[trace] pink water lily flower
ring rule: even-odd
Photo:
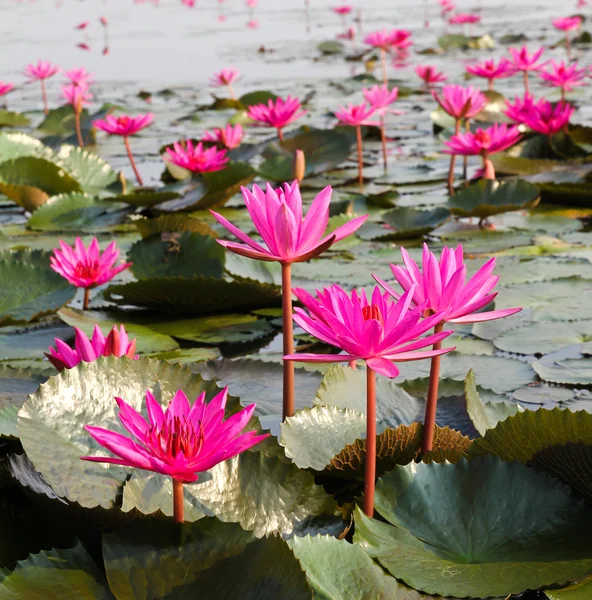
[[[256,431],[243,432],[257,405],[252,404],[224,420],[228,388],[224,389],[209,402],[205,402],[205,392],[199,395],[191,407],[186,395],[179,389],[165,410],[150,391],[146,391],[146,406],[148,422],[141,414],[119,397],[115,398],[119,408],[118,416],[123,426],[135,440],[120,433],[89,425],[85,426],[86,431],[102,446],[113,453],[116,457],[82,456],[82,460],[101,462],[147,470],[169,476],[183,484],[197,481],[200,473],[207,471],[216,465],[237,455],[267,438],[270,434],[258,435]]]
[[[255,184],[252,192],[243,186],[242,193],[247,209],[264,245],[258,243],[216,212],[210,211],[216,220],[243,243],[218,240],[221,245],[238,254],[263,261],[278,261],[282,263],[302,262],[319,255],[335,243],[354,233],[368,217],[358,217],[341,226],[327,236],[323,235],[327,227],[332,190],[330,186],[322,190],[314,199],[305,218],[303,214],[302,199],[297,181],[291,184],[285,183],[282,188],[273,189],[268,182],[265,192]]]
[[[267,104],[260,104],[249,106],[247,113],[247,117],[264,124],[277,129],[279,139],[283,141],[283,128],[303,116],[306,112],[302,108],[299,100],[288,95],[285,100],[279,97],[274,100],[269,99]]]
[[[338,34],[335,36],[339,39],[342,39],[350,41],[354,40],[356,36],[356,31],[354,27],[350,27],[344,32]]]
[[[49,360],[58,371],[73,368],[81,362],[92,362],[101,356],[114,356],[119,357],[126,356],[131,359],[136,359],[136,339],[130,341],[123,325],[118,329],[114,325],[106,338],[97,324],[95,324],[91,340],[79,329],[75,327],[75,344],[72,348],[62,340],[55,338],[55,348],[51,347],[50,352],[45,354]]]
[[[549,102],[543,99],[538,103],[525,115],[524,124],[533,130],[544,135],[551,136],[565,130],[568,125],[575,108],[567,102],[560,102],[554,106]]]
[[[573,31],[579,29],[581,25],[582,21],[581,17],[577,16],[569,17],[559,18],[552,20],[552,23],[555,28],[562,31]]]
[[[391,112],[395,114],[400,114],[400,111],[391,110],[387,108],[396,101],[398,97],[398,88],[396,87],[389,90],[388,86],[382,85],[376,85],[371,88],[364,88],[362,91],[364,97],[371,107],[380,115],[384,116],[387,112]],[[351,116],[347,110],[348,114],[348,118]],[[340,110],[345,110],[342,106]]]
[[[465,119],[473,117],[483,110],[487,103],[487,98],[478,90],[471,86],[465,87],[458,85],[449,85],[444,87],[440,96],[435,92],[431,92],[434,98],[445,112],[456,119]]]
[[[419,338],[443,318],[440,313],[422,319],[423,307],[411,308],[413,289],[407,292],[397,301],[393,301],[376,285],[369,299],[364,291],[353,290],[350,295],[337,284],[317,292],[316,299],[305,290],[295,289],[295,293],[308,311],[301,308],[295,308],[294,321],[308,333],[326,343],[341,349],[343,354],[294,354],[283,357],[287,360],[302,362],[349,362],[363,359],[372,370],[390,378],[398,377],[399,370],[393,363],[424,359],[450,352],[455,348],[416,352],[445,338],[452,332],[446,332]]]
[[[97,128],[111,135],[115,135],[127,137],[135,134],[152,124],[155,116],[151,113],[140,115],[134,117],[126,115],[116,117],[112,115],[108,115],[104,120],[97,120],[92,124]]]
[[[88,27],[90,23],[87,21],[83,22],[82,22],[75,26],[75,29],[78,30],[84,30]]]
[[[236,126],[227,125],[223,128],[216,128],[211,131],[208,131],[203,134],[202,139],[204,141],[216,142],[224,146],[228,149],[233,149],[239,146],[242,141],[244,133],[241,124],[234,125]]]
[[[74,84],[70,84],[62,87],[62,94],[67,103],[73,106],[74,110],[77,112],[81,112],[83,107],[88,105],[93,96],[92,95],[86,86],[83,86]]]
[[[47,94],[45,80],[53,76],[60,71],[60,68],[48,61],[43,61],[39,60],[36,65],[32,63],[27,65],[23,73],[30,81],[39,81],[41,86],[43,106],[44,113],[47,115],[49,111]]]
[[[539,75],[547,84],[561,89],[561,98],[564,102],[566,93],[572,91],[575,87],[587,85],[585,81],[587,75],[586,69],[580,69],[577,64],[567,65],[562,61],[558,63],[554,61],[550,61],[548,69],[539,71]]]
[[[215,88],[222,87],[227,87],[231,97],[234,101],[236,97],[232,86],[233,82],[237,80],[240,75],[239,71],[233,68],[226,68],[216,73],[210,78],[209,83],[210,86]]]
[[[399,50],[403,50],[407,48],[412,45],[411,36],[412,32],[408,30],[396,29],[398,30],[392,30],[390,34],[390,43],[391,47]]]
[[[439,314],[441,322],[461,324],[481,322],[507,317],[522,310],[521,308],[512,308],[482,312],[478,312],[493,301],[498,293],[493,291],[499,280],[499,276],[492,275],[496,262],[495,258],[490,259],[471,277],[467,278],[462,244],[455,249],[444,247],[439,259],[424,243],[421,270],[405,248],[401,247],[403,265],[390,265],[393,274],[403,291],[399,292],[375,275],[372,276],[393,298],[399,299],[412,290],[411,306],[421,307],[425,315]]]
[[[218,171],[224,169],[229,160],[226,149],[219,150],[215,147],[205,148],[201,142],[194,146],[190,139],[185,142],[175,142],[172,149],[166,147],[166,155],[165,159],[171,163],[195,173],[205,173]]]
[[[493,80],[505,78],[515,75],[516,71],[514,65],[508,59],[503,58],[496,64],[494,60],[485,60],[480,63],[473,65],[468,65],[466,68],[467,72],[475,76],[488,79],[488,87],[490,91],[493,90]]]
[[[353,6],[351,5],[346,4],[344,5],[336,6],[331,9],[337,14],[341,15],[345,15],[350,14],[353,10]]]
[[[435,67],[431,66],[423,66],[419,65],[415,67],[415,73],[425,82],[428,87],[434,84],[444,82],[447,78],[443,72],[439,72]]]
[[[14,84],[10,83],[5,83],[0,81],[0,97],[5,95],[7,94],[14,89]]]
[[[392,37],[392,31],[384,29],[382,30],[373,32],[366,35],[363,41],[364,43],[373,47],[384,51],[388,51],[392,45],[391,41]]]
[[[92,83],[92,74],[86,71],[85,67],[80,67],[82,68],[75,69],[65,72],[66,78],[70,80],[71,83],[75,85],[84,86],[88,87],[88,85]]]
[[[463,25],[467,23],[472,24],[477,23],[481,21],[481,17],[479,15],[458,13],[460,14],[455,15],[448,20],[449,24],[459,24]]]
[[[512,57],[512,61],[516,72],[521,71],[523,74],[525,93],[529,95],[529,73],[532,71],[540,71],[546,63],[539,62],[545,48],[540,48],[532,54],[529,54],[527,47],[525,46],[520,49],[510,48],[509,51]]]
[[[538,103],[545,102],[544,98],[535,103],[534,97],[525,93],[523,97],[516,97],[513,103],[506,99],[506,109],[503,113],[516,124],[522,124],[525,122],[526,118],[531,111],[535,110]]]

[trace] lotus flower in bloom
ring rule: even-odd
[[[408,30],[392,30],[390,34],[390,43],[391,47],[401,50],[408,48],[412,43],[410,37],[412,32]]]
[[[86,87],[92,82],[92,75],[86,71],[85,67],[80,67],[82,68],[75,69],[65,72],[66,79],[69,79],[72,84],[81,86]]]
[[[339,110],[335,112],[335,115],[342,124],[353,126],[358,126],[367,123],[368,119],[375,111],[375,107],[364,104],[357,105],[350,104],[346,107],[341,106]]]
[[[561,102],[554,106],[549,102],[542,100],[537,104],[525,115],[524,124],[535,131],[544,135],[551,136],[556,134],[566,129],[568,125],[575,108],[567,103]]]
[[[228,69],[223,69],[217,73],[216,73],[210,78],[209,83],[211,87],[227,87],[229,91],[230,95],[233,100],[237,98],[236,97],[232,85],[233,82],[237,80],[240,74],[239,71],[233,68],[226,68]]]
[[[557,63],[551,60],[549,70],[540,70],[539,75],[547,84],[561,89],[562,100],[564,100],[566,92],[570,92],[576,87],[586,85],[583,80],[587,77],[586,69],[579,69],[577,64],[567,65],[563,62]]]
[[[448,20],[449,24],[459,24],[463,25],[467,23],[472,24],[477,23],[481,21],[481,17],[479,15],[458,13],[460,14],[455,15]]]
[[[239,146],[243,138],[243,130],[242,125],[238,124],[234,126],[228,124],[223,128],[217,128],[203,134],[202,139],[204,141],[216,142],[224,146],[228,149],[233,149]]]
[[[92,95],[86,86],[84,86],[73,84],[62,86],[62,93],[64,98],[68,104],[72,105],[76,112],[81,112],[83,107],[89,104],[92,97]]]
[[[97,120],[92,124],[97,128],[111,135],[115,135],[127,137],[135,134],[152,124],[154,117],[152,113],[132,117],[127,115],[123,115],[119,117],[109,115],[103,120]]]
[[[56,337],[55,342],[56,348],[50,347],[50,354],[46,353],[47,357],[57,370],[61,371],[66,368],[70,369],[82,362],[94,362],[98,357],[112,355],[117,357],[126,356],[131,359],[137,358],[136,353],[136,339],[130,341],[123,325],[121,325],[119,331],[115,325],[106,338],[99,327],[95,325],[91,340],[79,329],[75,327],[75,344],[73,349],[63,341]]]
[[[399,369],[392,363],[424,359],[450,352],[455,348],[416,352],[421,349],[441,341],[452,332],[446,332],[419,338],[443,318],[440,313],[422,319],[423,306],[410,309],[414,290],[409,290],[396,303],[376,285],[369,300],[364,290],[359,293],[354,289],[349,295],[338,284],[317,292],[317,298],[300,289],[293,290],[310,314],[300,308],[295,309],[294,321],[310,334],[319,339],[342,350],[344,354],[294,354],[283,357],[288,360],[307,362],[349,362],[361,359],[374,371],[390,378],[398,377]]]
[[[363,41],[366,44],[383,51],[388,51],[392,45],[391,41],[393,32],[383,29],[383,30],[370,33],[366,35]]]
[[[319,255],[335,243],[355,232],[366,219],[367,215],[353,219],[327,236],[323,236],[328,223],[332,189],[329,185],[319,193],[311,204],[306,217],[303,217],[302,200],[298,184],[295,182],[291,184],[285,183],[282,188],[273,189],[268,182],[265,192],[255,184],[252,192],[243,186],[242,192],[246,207],[257,230],[263,240],[264,246],[256,242],[216,212],[210,211],[216,220],[243,243],[218,240],[221,245],[238,254],[251,258],[266,261],[277,261],[284,263],[302,262]]]
[[[582,20],[578,15],[573,17],[569,17],[559,18],[552,20],[552,23],[555,28],[564,32],[569,31],[577,30],[581,26]]]
[[[483,312],[477,312],[493,301],[498,294],[492,292],[499,280],[499,276],[492,275],[496,262],[495,258],[490,259],[467,281],[462,244],[455,249],[444,247],[439,260],[424,243],[422,258],[422,270],[409,255],[406,249],[401,247],[403,265],[390,265],[392,273],[404,292],[398,292],[375,275],[372,276],[393,298],[398,299],[411,292],[412,296],[411,305],[424,311],[424,315],[438,314],[442,322],[462,324],[486,321],[502,318],[520,312],[522,308],[512,308]]]
[[[226,150],[219,150],[215,147],[205,148],[201,142],[194,146],[190,139],[182,143],[175,142],[172,149],[167,147],[166,151],[167,155],[164,159],[174,164],[195,173],[204,173],[218,171],[224,169],[229,159]]]
[[[488,79],[488,84],[489,90],[493,90],[493,81],[496,79],[500,79],[509,77],[515,74],[516,70],[513,64],[509,60],[502,58],[497,65],[494,60],[485,60],[482,62],[474,65],[470,65],[466,67],[467,72],[475,76]]]
[[[438,103],[445,112],[457,120],[471,118],[480,112],[487,105],[487,98],[478,90],[471,86],[465,87],[458,85],[448,85],[443,88],[441,96],[435,92],[431,93]]]
[[[5,83],[0,81],[0,97],[5,95],[7,94],[14,89],[14,84],[10,83]]]
[[[399,111],[389,110],[388,107],[398,99],[398,88],[394,87],[390,91],[386,85],[377,85],[370,88],[366,88],[362,90],[365,99],[375,111],[384,116],[388,111],[396,114],[400,114]],[[342,106],[340,110],[344,110]],[[348,112],[348,117],[350,116]]]
[[[43,80],[51,77],[60,71],[60,68],[48,61],[39,60],[37,64],[28,64],[24,71],[24,75],[31,80]]]
[[[509,51],[512,57],[513,65],[516,71],[520,71],[523,73],[525,93],[529,95],[529,72],[534,71],[539,71],[547,63],[540,63],[539,61],[544,50],[542,47],[531,55],[525,46],[520,49],[509,48]]]
[[[331,9],[337,14],[342,15],[346,15],[351,13],[353,9],[353,6],[345,4],[345,5],[336,6]]]
[[[143,416],[121,398],[115,398],[119,408],[119,418],[123,426],[135,439],[103,428],[87,425],[84,429],[102,446],[117,456],[115,457],[89,456],[80,457],[84,460],[107,463],[147,470],[169,476],[177,481],[188,483],[197,481],[199,473],[209,470],[216,465],[237,455],[265,439],[270,434],[256,435],[256,431],[242,432],[252,415],[256,405],[252,404],[225,420],[224,416],[228,387],[224,389],[209,402],[205,403],[205,391],[200,395],[191,406],[185,394],[179,389],[165,411],[150,391],[146,391],[146,405],[149,421],[145,420]]]
[[[415,73],[425,82],[428,87],[434,84],[443,82],[447,79],[443,72],[438,72],[435,67],[429,66],[423,66],[419,65],[415,67]]]
[[[118,266],[114,266],[119,256],[119,252],[113,240],[101,254],[97,237],[93,238],[88,248],[85,247],[80,237],[77,237],[73,248],[60,240],[60,249],[53,249],[54,255],[50,257],[50,264],[52,269],[61,275],[73,285],[80,288],[90,289],[108,282],[119,273],[129,267],[133,263],[126,263]]]
[[[267,104],[259,104],[250,106],[247,112],[248,117],[269,126],[277,129],[278,137],[283,140],[282,129],[286,126],[304,115],[306,111],[302,110],[299,100],[288,95],[285,100],[279,97],[274,100],[269,99]]]
[[[531,95],[525,94],[522,98],[516,97],[513,103],[507,100],[506,101],[506,109],[503,113],[509,118],[517,124],[523,124],[525,121],[528,114],[535,109],[537,104]],[[537,103],[545,102],[543,98]]]

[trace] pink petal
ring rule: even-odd
[[[385,358],[371,358],[366,360],[367,367],[380,374],[389,378],[393,379],[397,377],[400,372],[398,368],[389,360]]]
[[[481,322],[503,318],[520,312],[523,308],[509,308],[479,313],[475,313],[454,319],[447,322],[460,324]]]

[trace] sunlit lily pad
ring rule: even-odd
[[[399,239],[409,239],[425,235],[445,223],[450,217],[450,211],[444,207],[440,207],[430,210],[419,210],[409,207],[398,207],[384,213],[382,216],[383,221],[393,229],[389,234],[390,238],[394,240]]]
[[[30,125],[30,119],[25,115],[21,113],[5,110],[0,110],[0,127],[18,128],[23,127]]]

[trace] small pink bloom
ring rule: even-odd
[[[442,1],[444,2],[439,2],[441,6],[441,11],[443,18],[448,13],[453,11],[456,9],[456,5],[453,2],[449,1]]]
[[[7,94],[14,89],[14,84],[10,83],[5,83],[0,81],[0,96],[3,96]]]
[[[285,100],[279,97],[274,100],[269,99],[267,104],[259,104],[250,106],[247,112],[248,117],[274,128],[281,129],[304,115],[306,111],[302,110],[299,100],[288,95]]]
[[[78,43],[76,46],[80,49],[86,51],[90,51],[91,49],[89,45],[85,43]]]
[[[513,64],[509,60],[502,58],[496,66],[495,60],[485,60],[480,63],[474,65],[470,65],[466,67],[467,72],[475,76],[484,78],[491,80],[505,78],[509,77],[515,74],[516,70]]]
[[[24,71],[23,75],[31,80],[43,80],[51,77],[60,71],[59,67],[54,65],[48,61],[40,61],[36,64],[28,64]]]
[[[389,285],[373,274],[374,279],[395,299],[401,299],[405,294],[412,293],[411,305],[422,309],[426,316],[437,312],[440,316],[440,321],[462,324],[493,320],[512,315],[523,309],[513,308],[483,312],[478,312],[493,301],[498,294],[492,292],[500,277],[492,275],[496,262],[495,258],[490,259],[467,281],[462,244],[455,249],[444,247],[439,262],[436,255],[424,243],[421,270],[405,249],[400,247],[404,265],[390,265],[392,273],[404,292],[397,292]]]
[[[392,363],[418,360],[444,354],[455,348],[449,348],[438,350],[416,351],[441,341],[450,335],[451,330],[419,338],[443,319],[440,313],[422,319],[423,305],[410,310],[413,294],[413,288],[405,293],[398,301],[394,301],[377,286],[373,290],[371,297],[367,297],[365,290],[353,290],[350,295],[337,284],[317,292],[316,298],[304,290],[295,289],[294,293],[307,310],[295,308],[294,321],[308,333],[322,341],[341,349],[343,354],[295,354],[284,356],[284,359],[305,362],[348,362],[363,359],[369,368],[389,378],[398,377],[399,369]]]
[[[259,23],[258,20],[254,19],[250,19],[246,24],[246,27],[250,29],[256,29],[259,27]]]
[[[77,237],[73,248],[61,240],[59,242],[61,249],[53,249],[54,255],[50,257],[50,264],[52,269],[61,275],[73,285],[82,288],[93,288],[109,281],[119,273],[129,267],[133,263],[126,263],[118,266],[114,266],[119,256],[119,251],[116,247],[115,241],[111,242],[101,254],[97,237],[93,238],[88,248],[85,247],[81,239]]]
[[[88,27],[89,23],[87,20],[86,22],[82,22],[75,27],[76,30],[84,30]]]
[[[246,3],[247,7],[252,8],[256,7],[258,2],[258,0],[246,0]]]
[[[545,48],[540,48],[532,54],[529,54],[527,47],[525,46],[520,49],[510,48],[509,51],[512,57],[513,65],[517,71],[538,71],[547,63],[538,63]]]
[[[123,426],[135,439],[103,428],[88,425],[84,427],[94,440],[118,457],[85,456],[80,458],[88,461],[101,462],[142,469],[169,476],[178,481],[188,483],[197,481],[199,473],[209,470],[216,465],[237,455],[267,438],[269,434],[257,435],[255,430],[242,432],[253,414],[256,405],[252,404],[224,420],[228,388],[224,389],[209,402],[205,403],[205,391],[198,397],[192,407],[183,391],[178,390],[165,411],[150,391],[146,391],[146,407],[149,421],[121,398],[115,398],[119,408],[119,418]]]
[[[115,325],[106,338],[99,327],[95,324],[92,339],[90,339],[79,329],[75,327],[75,344],[73,348],[60,339],[55,339],[55,348],[51,347],[50,353],[45,355],[58,371],[73,368],[81,362],[92,362],[101,356],[114,356],[119,357],[126,356],[131,359],[136,359],[136,339],[130,341],[123,325],[121,325],[119,331]]]
[[[478,90],[471,86],[465,87],[458,85],[448,85],[443,88],[441,98],[437,93],[432,92],[433,96],[444,111],[448,114],[456,119],[472,118],[482,110],[487,105],[487,98]]]
[[[577,3],[577,8],[585,8],[587,5],[587,0],[578,0]]]
[[[400,114],[400,111],[397,111],[387,108],[398,99],[398,89],[396,86],[390,91],[386,85],[377,85],[371,88],[367,88],[362,90],[365,99],[375,110],[378,114],[383,116],[388,112],[395,114]]]
[[[481,21],[481,17],[479,15],[458,13],[458,14],[453,16],[448,20],[449,24],[465,24],[467,23],[472,24],[477,23]]]
[[[331,187],[327,187],[318,194],[310,206],[307,215],[303,219],[302,199],[297,181],[291,184],[285,183],[283,187],[274,190],[268,182],[265,192],[255,184],[252,192],[243,186],[242,192],[246,207],[259,234],[263,240],[264,246],[256,242],[216,212],[210,211],[216,220],[243,243],[218,240],[221,245],[238,254],[251,258],[270,262],[275,261],[284,263],[303,262],[319,255],[335,243],[355,232],[367,218],[367,215],[353,219],[323,238],[328,223],[330,202],[332,191]]]
[[[525,114],[524,124],[533,130],[543,135],[552,136],[566,129],[568,125],[575,108],[568,103],[560,102],[555,106],[543,99],[538,103],[534,105],[532,110]]]
[[[89,84],[93,83],[92,76],[90,73],[88,73],[84,67],[79,68],[71,70],[65,73],[65,77],[70,80],[71,83],[75,85],[86,86],[87,88]]]
[[[552,20],[552,23],[555,28],[562,31],[571,31],[579,29],[581,25],[582,21],[581,17],[577,16],[572,17],[568,17],[560,18]]]
[[[367,106],[366,104],[354,105],[350,104],[346,107],[340,107],[340,110],[335,112],[335,115],[342,124],[353,126],[359,126],[366,123],[368,119],[376,110],[373,106]]]
[[[548,85],[561,88],[566,92],[572,91],[576,87],[586,85],[583,80],[587,77],[586,69],[579,69],[577,64],[567,65],[563,62],[557,63],[551,60],[547,70],[541,70],[538,75],[546,81]]]
[[[338,34],[335,36],[339,39],[342,39],[350,41],[354,40],[356,36],[356,31],[354,27],[349,27],[346,32]]]
[[[105,120],[95,120],[93,126],[111,135],[125,136],[125,137],[133,135],[152,124],[154,116],[151,112],[146,114],[133,117],[125,115],[118,117],[111,115],[106,116]]]
[[[70,84],[62,87],[62,94],[67,103],[71,105],[76,112],[81,112],[83,107],[89,104],[92,97],[92,95],[86,86]]]
[[[345,15],[350,14],[353,10],[353,6],[345,4],[345,5],[336,6],[331,9],[337,14],[341,15]]]
[[[214,74],[210,80],[209,83],[211,87],[221,87],[230,85],[237,80],[240,74],[239,71],[233,68],[226,68],[228,69],[223,69],[219,72]]]
[[[508,127],[505,123],[503,124],[496,124],[484,130],[480,128],[474,133],[470,132],[462,133],[451,136],[448,140],[443,143],[449,147],[444,153],[460,155],[476,155],[487,156],[505,150],[518,142],[521,136],[519,129],[515,126]]]
[[[394,48],[399,50],[403,50],[409,47],[413,42],[409,39],[411,35],[411,31],[407,30],[392,30],[390,34],[390,45]]]
[[[516,124],[523,124],[525,121],[527,116],[534,110],[536,110],[537,105],[546,100],[542,99],[535,103],[533,96],[526,94],[522,98],[516,97],[513,104],[506,99],[506,104],[507,108],[503,113]]]
[[[169,148],[166,149],[167,156],[164,158],[171,163],[195,173],[205,173],[218,171],[224,169],[228,161],[227,150],[219,150],[215,147],[205,149],[201,142],[194,146],[190,139],[182,144],[177,142],[173,143],[173,149]]]
[[[229,149],[233,149],[239,146],[243,138],[243,127],[238,123],[236,126],[227,125],[223,128],[218,128],[205,132],[202,137],[202,141],[207,141],[219,143]]]
[[[100,18],[100,22],[105,28],[108,24],[108,21],[106,17],[105,16],[101,16]]]
[[[429,66],[421,66],[419,65],[415,67],[415,73],[428,85],[434,84],[446,81],[447,77],[445,76],[443,72],[438,72],[435,67]]]
[[[383,29],[383,30],[370,33],[364,39],[364,43],[380,50],[387,51],[394,47],[401,49],[408,47],[412,43],[409,38],[412,32],[405,30],[389,30]]]

